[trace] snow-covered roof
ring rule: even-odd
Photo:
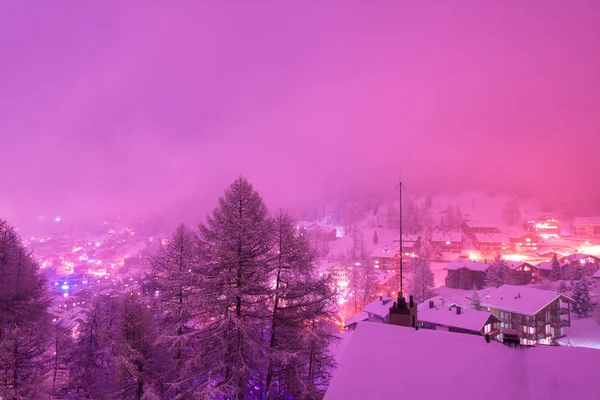
[[[400,247],[396,247],[384,246],[383,247],[371,255],[374,257],[381,258],[388,258],[392,259],[393,258],[398,254],[399,248]]]
[[[529,267],[533,267],[532,265],[526,262],[520,261],[505,261],[509,268],[514,271],[515,270],[524,265]]]
[[[448,327],[453,327],[475,331],[481,331],[488,320],[493,315],[486,311],[479,311],[471,309],[461,308],[461,313],[457,315],[456,307],[450,307],[454,304],[441,304],[433,299],[430,299],[418,305],[418,322],[426,322]],[[434,301],[434,308],[429,308],[429,301]]]
[[[542,309],[552,302],[560,298],[564,300],[572,300],[560,293],[552,291],[533,288],[526,286],[504,285],[497,288],[489,288],[480,291],[481,305],[487,307],[503,310],[520,314],[533,316]]]
[[[385,318],[389,313],[389,311],[392,306],[394,299],[386,296],[383,296],[372,302],[363,308],[363,311],[368,313],[373,314],[382,318]]]
[[[552,262],[548,261],[543,261],[545,262],[541,262],[535,266],[538,267],[536,268],[543,270],[552,270]]]
[[[368,319],[368,314],[365,312],[358,312],[360,313],[344,318],[344,324],[343,322],[344,327],[346,327],[352,324],[360,322]]]
[[[462,240],[462,236],[460,231],[436,231],[438,232],[433,232],[431,236],[431,240],[434,242],[461,242]]]
[[[487,234],[478,233],[474,234],[475,239],[480,243],[503,243],[507,244],[511,241],[510,240],[506,235],[499,233]]]
[[[598,261],[598,257],[596,257],[592,255],[580,253],[575,253],[577,254],[571,254],[562,258],[561,261],[578,262],[582,260],[587,260],[585,259],[591,258],[597,261]]]
[[[578,217],[574,219],[574,223],[573,224],[575,227],[580,226],[600,226],[600,217]]]
[[[597,349],[541,346],[526,349],[510,348],[494,341],[486,343],[484,337],[423,329],[418,330],[386,324],[365,322],[358,325],[345,350],[325,396],[325,400],[382,399],[477,399],[496,400],[519,399],[597,399],[598,387],[595,378],[600,367],[600,353]],[[509,381],[513,384],[501,384]]]
[[[483,228],[498,229],[495,223],[489,222],[491,221],[475,220],[465,220],[464,223],[467,227],[472,228]]]
[[[381,285],[385,284],[387,282],[394,277],[400,275],[396,272],[392,272],[383,270],[375,270],[375,283]]]
[[[447,265],[442,269],[447,270],[456,270],[464,268],[474,271],[479,271],[483,272],[488,270],[489,264],[485,263],[486,262],[472,261],[468,260],[468,261],[459,260],[455,260]]]

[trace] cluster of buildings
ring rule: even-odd
[[[564,329],[570,326],[573,300],[561,293],[524,286],[504,285],[497,288],[490,288],[481,290],[471,295],[479,297],[448,298],[443,296],[436,296],[414,307],[411,317],[415,326],[425,329],[439,330],[465,334],[487,336],[490,340],[494,339],[503,342],[511,339],[522,345],[551,344],[565,336]],[[381,296],[376,300],[365,306],[361,313],[344,319],[344,328],[352,330],[363,321],[392,323],[393,308],[397,301],[393,297]],[[413,306],[412,296],[409,304]]]
[[[50,311],[54,316],[54,322],[60,322],[71,330],[72,336],[77,334],[79,324],[85,319],[86,311],[96,296],[117,292],[124,292],[138,288],[138,279],[149,265],[151,256],[162,244],[166,244],[166,238],[156,229],[150,229],[146,223],[131,224],[135,229],[119,221],[104,221],[75,231],[55,232],[51,235],[27,236],[23,238],[25,244],[32,252],[48,279],[52,296]]]
[[[445,286],[451,288],[467,290],[474,289],[479,289],[485,287],[486,275],[493,261],[486,261],[462,260],[458,259],[448,264],[443,268],[448,272],[445,281]],[[552,261],[543,261],[536,264],[520,261],[505,261],[510,270],[512,275],[510,281],[515,284],[524,285],[535,283],[539,283],[550,278],[552,270]],[[575,253],[558,259],[561,268],[565,279],[570,279],[578,269],[583,269],[586,274],[591,277],[600,269],[600,258],[589,254]]]

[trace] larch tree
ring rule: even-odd
[[[429,261],[425,258],[417,256],[411,258],[409,262],[408,285],[407,284],[408,293],[413,295],[418,303],[422,302],[433,295],[434,283],[434,276],[431,270]]]
[[[267,399],[292,398],[303,398],[313,389],[313,385],[309,384],[311,378],[310,351],[317,351],[313,342],[309,339],[305,342],[299,338],[315,337],[330,343],[316,325],[323,321],[313,321],[323,315],[322,308],[329,305],[334,301],[330,280],[318,278],[314,266],[315,256],[306,240],[295,232],[293,219],[281,212],[274,222],[275,242],[271,274],[274,280],[272,295],[271,320],[269,331],[268,363],[265,386],[265,391]],[[319,349],[319,357],[326,357],[328,349]],[[313,357],[312,369],[314,373],[317,358]]]
[[[219,205],[199,228],[201,268],[201,296],[204,309],[210,317],[205,319],[199,329],[200,345],[195,354],[196,363],[193,367],[196,375],[193,396],[200,398],[223,398],[240,399],[258,396],[263,378],[265,355],[264,334],[269,322],[269,303],[274,282],[269,266],[272,261],[273,225],[263,200],[248,181],[240,177],[232,183],[219,200]]]
[[[118,331],[112,345],[112,349],[115,356],[116,379],[118,383],[117,389],[114,393],[115,397],[134,400],[164,398],[167,393],[166,386],[160,378],[166,370],[168,353],[160,346],[155,346],[158,342],[158,332],[153,313],[139,295],[132,291],[124,294],[120,297]]]
[[[46,280],[31,255],[25,248],[15,230],[5,220],[0,220],[0,275],[2,279],[0,283],[0,397],[19,399],[23,398],[34,399],[40,397],[41,383],[48,375],[51,360],[48,353],[52,340],[50,319],[47,309],[49,303]]]
[[[171,350],[173,362],[170,367],[170,371],[166,371],[163,375],[167,377],[171,388],[170,395],[177,397],[185,397],[193,385],[193,381],[190,377],[191,371],[188,364],[194,360],[192,349],[197,345],[196,339],[197,327],[203,310],[199,291],[200,279],[198,272],[198,243],[197,236],[184,225],[180,225],[173,233],[166,245],[161,248],[156,256],[152,258],[150,275],[146,277],[143,286],[150,296],[154,299],[153,303],[160,314],[161,321],[157,345]]]
[[[69,359],[69,384],[62,389],[68,397],[76,399],[91,398],[100,400],[113,398],[116,388],[116,375],[114,355],[112,351],[112,346],[115,333],[118,329],[118,318],[116,293],[107,293],[98,296],[91,307],[86,313],[86,318],[84,323],[80,325],[77,341]]]
[[[65,393],[69,378],[69,357],[73,350],[75,343],[70,329],[62,323],[64,321],[56,321],[56,322],[52,330],[52,355],[50,371],[52,382],[50,392],[52,396],[57,396]]]

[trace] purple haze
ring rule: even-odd
[[[525,192],[552,189],[574,191],[584,183],[588,193],[599,195],[596,154],[600,141],[600,23],[600,2],[529,1],[382,2],[332,2],[102,1],[4,1],[0,6],[0,182],[0,214],[9,218],[20,214],[49,213],[74,217],[126,209],[167,210],[194,207],[200,215],[215,204],[215,198],[239,173],[249,178],[272,206],[296,207],[355,192],[379,193],[392,190],[400,173],[412,184],[437,190],[480,188]]]

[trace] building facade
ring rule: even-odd
[[[560,338],[565,336],[564,329],[570,326],[571,316],[571,308],[573,300],[560,293],[527,287],[508,285],[504,285],[498,288],[481,290],[482,298],[481,305],[491,313],[501,320],[500,327],[501,334],[504,329],[518,331],[520,336],[521,344],[531,345],[536,344],[551,344]]]

